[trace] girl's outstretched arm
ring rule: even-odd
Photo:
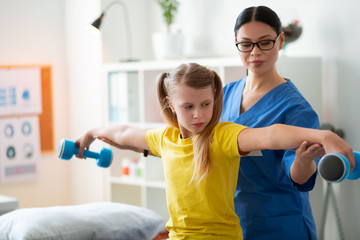
[[[354,166],[355,161],[352,149],[344,140],[334,133],[328,130],[321,130],[291,126],[282,124],[275,124],[268,127],[258,128],[247,128],[240,132],[238,136],[238,147],[240,153],[248,152],[256,150],[273,149],[273,150],[280,149],[297,149],[305,140],[310,144],[316,143],[321,144],[326,153],[336,152],[344,155],[350,161],[351,170]]]
[[[146,136],[146,130],[136,128],[124,125],[120,125],[118,126],[114,126],[102,128],[93,129],[85,133],[85,134],[75,141],[75,143],[79,148],[78,157],[82,157],[83,151],[89,148],[90,144],[96,139],[104,140],[104,142],[112,142],[114,146],[122,149],[126,149],[130,150],[137,151],[137,149],[145,149],[149,150],[149,147],[146,141],[145,134]]]

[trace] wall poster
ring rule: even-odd
[[[39,172],[40,150],[39,125],[39,120],[37,116],[31,117],[4,118],[0,119],[0,155],[1,183],[7,183],[35,179],[38,177]]]
[[[13,68],[7,69],[3,68],[5,69],[0,69],[0,116],[10,115],[17,114],[15,115],[24,114],[39,114],[42,112],[41,95],[41,75],[40,68]]]
[[[51,143],[53,135],[52,130],[52,122],[51,95],[47,94],[51,89],[50,67],[44,67],[38,66],[32,67],[0,66],[0,177],[1,183],[9,183],[36,179],[39,175],[39,166],[42,147],[41,143],[44,139]],[[44,145],[48,151],[53,146]],[[47,118],[44,118],[44,105]],[[43,92],[42,86],[45,86],[46,93]],[[44,120],[47,120],[45,124],[41,125]],[[43,105],[43,101],[50,103]],[[50,99],[41,99],[45,96]]]

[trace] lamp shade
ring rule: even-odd
[[[105,13],[104,12],[90,25],[99,30],[100,30],[100,27]]]

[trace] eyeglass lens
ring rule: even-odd
[[[239,51],[245,52],[250,51],[254,48],[255,44],[257,45],[260,50],[270,50],[273,48],[275,41],[271,40],[264,40],[256,43],[248,42],[241,42],[237,44],[237,47]]]

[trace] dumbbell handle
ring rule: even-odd
[[[88,150],[84,150],[83,153],[83,157],[87,158],[91,158],[98,159],[100,154],[96,152],[93,152]],[[75,154],[77,157],[79,150],[79,148],[75,148]]]

